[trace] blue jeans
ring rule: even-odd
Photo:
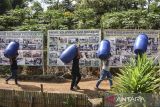
[[[98,88],[101,82],[107,77],[109,81],[111,87],[113,84],[112,79],[112,75],[109,71],[103,70],[102,70],[100,74],[100,77],[96,84],[97,89]]]

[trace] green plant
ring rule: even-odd
[[[11,73],[10,68],[9,66],[1,65],[0,68],[0,75],[7,75]]]
[[[117,77],[114,78],[114,84],[111,90],[114,94],[129,93],[129,94],[151,93],[159,93],[160,91],[159,87],[160,81],[160,77],[159,79],[157,68],[156,70],[156,65],[155,65],[153,60],[149,59],[145,54],[141,56],[143,57],[138,56],[138,57],[137,61],[133,59],[129,62],[121,69],[120,68],[120,72]],[[130,107],[130,105],[128,102],[128,107]],[[124,105],[122,106],[124,107]]]

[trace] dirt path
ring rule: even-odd
[[[96,80],[88,81],[81,81],[79,84],[79,85],[81,89],[76,91],[70,91],[70,81],[63,83],[54,83],[38,82],[27,82],[19,81],[19,85],[15,85],[13,80],[9,81],[9,84],[5,84],[5,80],[1,78],[0,81],[0,89],[18,90],[29,91],[40,91],[41,89],[41,84],[43,84],[43,88],[45,92],[63,93],[82,93],[86,94],[91,98],[96,98],[100,95],[97,94],[101,91],[104,91],[109,90],[109,84],[107,80],[103,81],[101,85],[100,84],[100,88],[103,90],[98,91],[94,89],[96,82]]]

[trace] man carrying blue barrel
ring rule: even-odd
[[[73,60],[72,67],[72,71],[71,72],[72,76],[72,80],[70,90],[75,91],[73,90],[80,89],[79,85],[78,87],[78,84],[81,79],[81,75],[79,69],[79,60],[82,56],[80,52],[79,47],[77,47],[77,53]]]
[[[72,61],[73,61],[72,65],[72,69],[71,73],[72,77],[72,81],[71,83],[70,90],[73,91],[77,89],[81,89],[80,88],[78,85],[78,84],[81,79],[81,75],[79,69],[79,60],[82,56],[80,52],[80,50],[78,46],[74,44],[71,45],[64,50],[60,56],[61,61],[65,64],[70,63]]]
[[[6,84],[8,84],[8,81],[13,78],[15,79],[15,84],[17,85],[18,84],[17,79],[17,72],[18,66],[17,65],[17,61],[18,51],[16,55],[16,56],[13,57],[9,59],[10,63],[11,76],[6,79]]]
[[[100,77],[96,84],[96,85],[95,89],[99,89],[99,86],[102,81],[107,77],[108,81],[109,79],[110,87],[111,87],[113,83],[112,80],[112,74],[110,73],[109,64],[109,58],[111,57],[110,48],[110,42],[107,40],[102,40],[100,44],[97,52],[97,56],[102,60],[102,69],[100,73]]]
[[[138,35],[138,36],[135,41],[134,46],[134,53],[136,54],[135,59],[137,65],[138,57],[141,58],[143,57],[143,55],[147,50],[148,40],[148,36],[145,34],[142,34]]]
[[[15,84],[19,84],[17,82],[17,68],[18,70],[17,61],[18,51],[19,47],[19,43],[14,41],[12,43],[11,41],[4,51],[4,56],[8,58],[9,58],[10,64],[11,76],[6,79],[6,84],[8,84],[8,81],[13,78],[15,79]]]

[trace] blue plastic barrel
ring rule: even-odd
[[[8,58],[10,58],[16,56],[17,52],[17,51],[19,48],[19,43],[17,42],[10,42],[6,48],[5,48],[4,52],[4,56]]]
[[[96,53],[98,58],[102,59],[106,59],[110,54],[110,42],[107,40],[102,40],[100,44],[97,52]]]
[[[77,46],[74,44],[71,45],[64,50],[60,56],[61,61],[64,63],[66,63],[66,64],[71,62],[76,55],[77,53]]]
[[[138,35],[138,36],[135,41],[134,46],[134,53],[137,54],[141,54],[146,52],[148,43],[148,36],[145,34],[142,34]]]

